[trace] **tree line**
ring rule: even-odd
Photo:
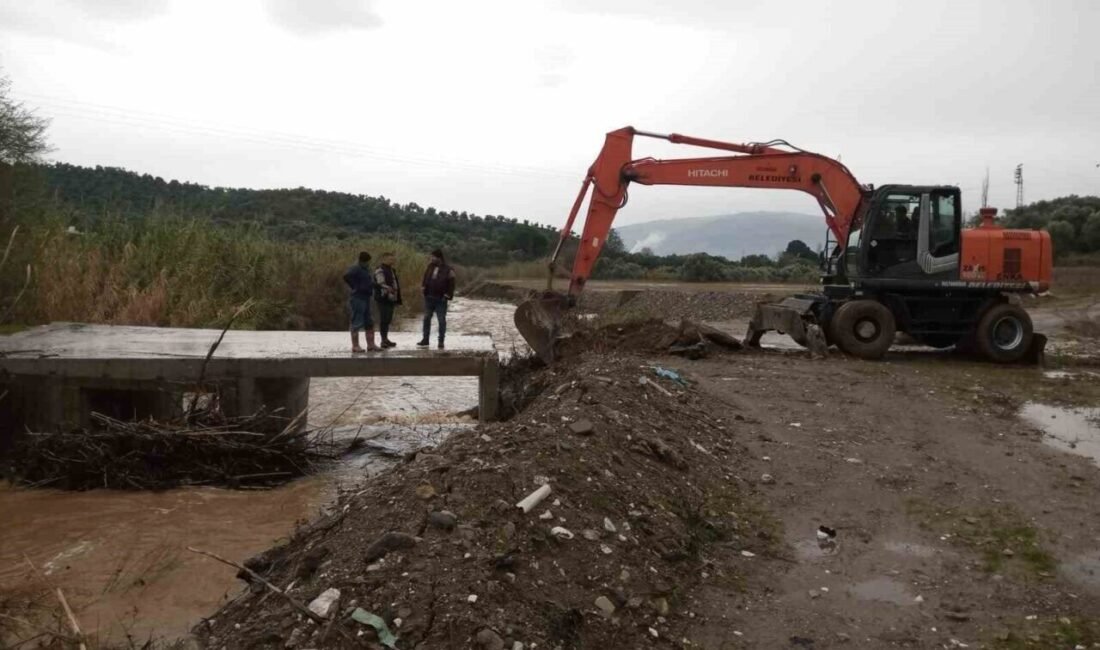
[[[1075,255],[1100,255],[1100,196],[1071,196],[1039,201],[1020,208],[1007,210],[1001,224],[1008,228],[1041,229],[1047,230],[1050,234],[1056,259],[1062,260]]]

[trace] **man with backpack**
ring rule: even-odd
[[[375,300],[378,308],[379,318],[379,327],[381,338],[381,347],[386,348],[395,347],[397,344],[389,340],[388,335],[396,307],[402,304],[400,284],[395,266],[396,257],[393,252],[385,252],[381,257],[382,262],[375,272],[374,278]]]

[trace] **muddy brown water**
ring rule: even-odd
[[[51,585],[62,587],[82,626],[103,640],[123,641],[127,633],[140,641],[152,636],[171,638],[184,636],[195,623],[241,590],[232,569],[186,550],[189,545],[238,561],[258,553],[292,532],[297,523],[321,515],[340,489],[382,470],[407,450],[437,442],[450,431],[475,424],[471,417],[455,415],[477,405],[477,378],[398,377],[394,378],[325,378],[312,381],[310,426],[337,425],[336,437],[360,436],[370,441],[364,453],[342,460],[324,474],[307,477],[270,491],[237,491],[213,488],[192,488],[153,493],[96,490],[82,493],[0,487],[0,591],[23,584],[31,575],[44,574]],[[506,354],[523,345],[512,326],[513,305],[460,299],[452,304],[447,323],[450,333],[491,333],[499,350]],[[420,331],[418,318],[400,322],[399,330]]]

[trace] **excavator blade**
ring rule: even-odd
[[[555,356],[555,349],[560,329],[561,317],[568,303],[567,297],[559,293],[548,291],[531,298],[519,305],[514,315],[514,322],[517,329],[534,352],[547,364],[553,363]]]

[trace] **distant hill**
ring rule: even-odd
[[[656,255],[685,254],[703,252],[735,260],[749,254],[765,254],[773,256],[784,249],[791,240],[799,239],[816,251],[823,244],[826,226],[822,215],[781,212],[747,212],[709,217],[661,220],[615,227],[628,251],[637,252],[648,246]]]
[[[224,188],[166,179],[110,167],[84,167],[63,163],[44,165],[24,165],[17,168],[18,196],[28,205],[63,204],[73,226],[84,231],[106,216],[137,218],[166,214],[208,218],[217,224],[249,224],[263,229],[268,235],[281,240],[298,242],[314,239],[341,239],[367,234],[385,235],[406,241],[423,252],[441,246],[454,263],[487,266],[544,258],[557,238],[557,228],[514,218],[439,210],[414,203],[398,204],[383,196],[368,196],[303,188],[271,189]]]

